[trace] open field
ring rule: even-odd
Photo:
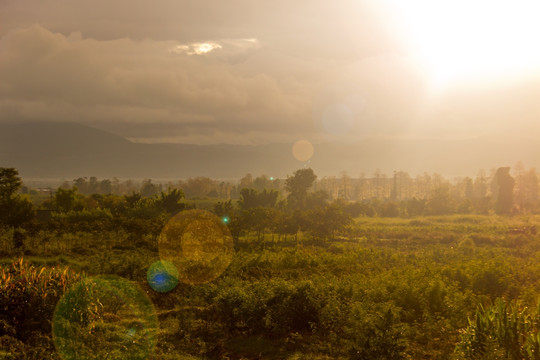
[[[212,281],[199,284],[179,284],[169,292],[157,292],[148,285],[147,274],[150,265],[159,259],[157,232],[134,233],[121,229],[42,230],[27,233],[23,245],[15,249],[10,232],[2,232],[1,302],[4,306],[1,318],[2,357],[8,359],[58,358],[52,335],[54,309],[81,278],[92,279],[99,275],[115,275],[127,280],[149,298],[159,325],[154,328],[155,338],[151,348],[157,359],[424,359],[449,359],[468,358],[467,349],[475,346],[466,329],[480,307],[488,309],[500,298],[517,307],[513,310],[524,316],[526,307],[535,309],[540,291],[540,238],[535,227],[540,221],[538,216],[507,217],[474,215],[452,215],[409,219],[393,218],[358,218],[333,239],[323,240],[300,233],[296,238],[244,233],[237,241],[231,263],[221,276]],[[117,346],[121,338],[123,316],[103,306],[95,315],[108,330],[92,327],[89,331],[92,341],[104,348]],[[503,356],[507,350],[494,334],[483,352]],[[538,332],[538,318],[529,328],[516,330],[522,335]],[[138,356],[117,358],[151,358],[140,349]],[[73,341],[90,341],[82,337]]]

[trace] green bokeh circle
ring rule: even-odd
[[[117,277],[94,277],[84,279],[73,286],[66,292],[57,304],[53,317],[53,338],[56,349],[61,358],[65,360],[98,359],[118,360],[122,359],[139,360],[152,358],[155,345],[158,322],[154,306],[147,296],[135,285],[124,279]]]

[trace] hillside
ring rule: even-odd
[[[390,175],[394,170],[404,170],[413,175],[425,172],[437,172],[447,176],[474,175],[481,169],[487,170],[500,166],[511,166],[521,159],[527,166],[540,167],[540,149],[535,141],[523,139],[503,139],[485,138],[447,141],[429,140],[365,140],[352,144],[327,143],[315,145],[315,154],[308,163],[299,162],[291,155],[291,144],[273,144],[252,146],[236,145],[146,144],[135,143],[115,134],[74,123],[9,123],[0,125],[0,166],[16,167],[24,178],[67,178],[81,176],[132,178],[184,178],[196,176],[207,176],[215,178],[238,178],[248,173],[282,177],[303,166],[311,166],[319,176],[339,175],[343,171],[354,177],[364,172],[368,177],[377,169]]]

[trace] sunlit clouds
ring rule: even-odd
[[[209,42],[207,43],[195,43],[187,45],[178,45],[168,50],[172,53],[180,54],[184,53],[188,55],[202,55],[210,52],[216,49],[221,49],[222,47],[221,45],[213,42]]]
[[[332,2],[313,0],[258,2],[235,0],[229,2],[164,0],[154,7],[141,0],[116,0],[112,2],[121,12],[110,12],[111,2],[97,0],[90,5],[80,0],[52,0],[46,4],[31,0],[0,2],[0,13],[7,14],[0,27],[0,121],[56,121],[79,122],[113,132],[137,142],[173,142],[203,144],[243,144],[292,143],[306,137],[315,145],[324,142],[352,142],[375,138],[383,139],[463,138],[514,132],[540,133],[537,95],[540,91],[540,53],[535,37],[540,31],[538,17],[540,6],[531,0],[506,1],[442,2],[417,0],[376,2],[351,0]]]
[[[112,41],[102,41],[78,36],[67,36],[53,33],[37,24],[29,28],[14,30],[1,39],[0,48],[8,53],[0,59],[0,74],[2,78],[0,108],[4,120],[61,121],[76,121],[112,130],[135,140],[140,137],[150,142],[160,142],[162,137],[175,138],[182,142],[227,143],[239,139],[244,143],[251,143],[256,139],[288,140],[287,133],[296,131],[310,122],[308,93],[302,84],[293,78],[281,86],[278,79],[262,72],[256,73],[251,72],[252,62],[243,67],[236,62],[251,58],[250,51],[257,51],[260,43],[253,39],[223,40],[221,44],[201,46],[190,45],[187,56],[178,56],[167,51],[179,46],[170,41],[163,41],[120,39]],[[269,65],[264,58],[259,58],[257,67],[262,69]],[[213,56],[218,51],[223,53]]]
[[[252,50],[258,49],[260,47],[260,43],[257,39],[251,38],[246,39],[223,39],[216,41],[198,42],[186,44],[180,44],[168,49],[168,52],[172,54],[182,55],[184,54],[189,56],[196,55],[205,55],[215,51],[218,50],[219,55],[225,56],[233,54],[237,54]]]

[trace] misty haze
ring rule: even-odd
[[[0,359],[268,359],[272,360],[471,359],[540,359],[540,182],[540,47],[540,4],[533,0],[506,1],[348,0],[249,1],[243,0],[158,1],[0,0]]]

